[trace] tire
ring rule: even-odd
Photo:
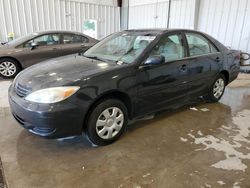
[[[209,90],[209,91],[208,95],[204,96],[204,97],[207,102],[214,103],[219,101],[223,95],[225,90],[226,84],[226,79],[224,75],[223,74],[219,74],[213,83],[212,87]]]
[[[103,100],[96,105],[92,110],[87,121],[87,126],[85,130],[86,135],[88,138],[88,140],[92,142],[92,144],[99,146],[102,146],[110,144],[119,139],[120,137],[124,132],[126,128],[128,120],[128,112],[126,107],[120,100],[114,99],[105,99],[107,100]]]
[[[18,62],[12,59],[8,58],[3,58],[1,59],[0,60],[0,76],[7,79],[12,78],[14,78],[21,70],[21,68]]]

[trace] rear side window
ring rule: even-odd
[[[190,56],[195,56],[218,52],[218,51],[213,44],[206,39],[206,38],[201,35],[194,33],[186,33],[186,37],[187,39],[188,45]]]
[[[63,44],[71,44],[80,43],[84,43],[88,42],[88,39],[85,37],[80,35],[70,34],[64,34],[63,37]]]

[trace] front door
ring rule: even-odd
[[[185,58],[186,54],[181,33],[174,33],[165,35],[161,38],[159,42],[152,50],[148,57],[158,55],[165,57],[165,62],[159,65],[143,66],[138,70],[137,78],[138,82],[138,95],[136,107],[135,111],[137,116],[172,106],[173,104],[180,103],[184,102],[186,98],[187,87],[188,81],[188,62]]]
[[[60,37],[58,34],[44,34],[46,35],[39,36],[23,44],[23,47],[24,49],[22,54],[24,54],[20,57],[20,61],[23,62],[24,67],[27,67],[37,63],[40,62],[44,61],[48,59],[55,58],[61,56],[61,52]],[[38,46],[34,48],[30,47],[32,43],[36,43]]]

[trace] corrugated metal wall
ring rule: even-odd
[[[69,30],[78,31],[82,32],[82,28],[84,20],[89,19],[94,19],[98,20],[98,38],[101,38],[107,35],[120,29],[120,8],[112,1],[88,1],[86,2],[82,0],[0,0],[0,41],[7,41],[7,34],[13,31],[16,37],[21,36],[34,31],[51,30]]]
[[[194,19],[195,5],[195,0],[172,0],[171,6],[170,17],[170,28],[184,28],[193,29],[194,27],[194,23],[195,17]]]
[[[155,13],[156,5],[154,4],[148,4],[146,5],[142,5],[130,6],[129,9],[129,29],[144,28],[154,28],[156,25]]]
[[[166,28],[167,26],[168,14],[169,0],[160,0],[162,1],[154,0],[149,0],[142,2],[135,0],[130,0],[129,19],[129,28],[151,28],[155,27],[162,28]],[[172,0],[171,6],[170,17],[170,22],[169,26],[172,28],[194,28],[194,16],[195,0]]]
[[[250,0],[201,0],[199,15],[198,25],[198,29],[205,32],[210,34],[220,41],[224,44],[231,47],[235,49],[239,49],[246,52],[250,52]]]
[[[250,53],[250,0],[172,0],[170,15],[170,28],[185,28],[201,30],[213,36],[227,46]],[[137,0],[130,0],[129,21],[129,28],[151,28],[156,27],[163,28],[167,27],[168,6],[169,0],[147,0],[143,1]]]

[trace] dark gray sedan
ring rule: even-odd
[[[72,32],[64,31],[48,31],[46,32],[38,32],[30,34],[12,41],[5,44],[0,44],[0,75],[4,78],[13,78],[23,69],[37,63],[51,58],[55,58],[61,56],[83,52],[98,42],[97,40],[85,35],[81,33]]]

